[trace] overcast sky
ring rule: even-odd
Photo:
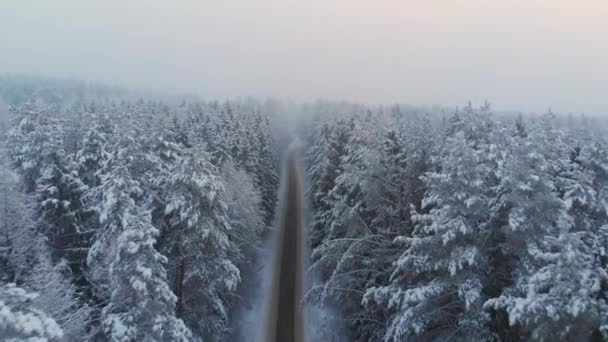
[[[22,73],[81,78],[161,90],[194,92],[205,97],[248,96],[277,96],[295,99],[324,98],[376,103],[381,102],[458,105],[470,99],[477,102],[487,98],[497,108],[541,112],[551,105],[555,111],[608,114],[608,0],[238,0],[0,0],[0,73]]]

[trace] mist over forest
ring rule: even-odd
[[[283,156],[290,141],[299,140],[297,153],[304,186],[308,286],[301,298],[310,315],[308,333],[314,340],[355,341],[449,340],[603,340],[606,335],[606,253],[608,225],[608,155],[605,118],[580,115],[494,113],[489,102],[457,108],[377,105],[324,101],[301,103],[250,98],[219,101],[155,94],[86,82],[6,75],[0,79],[0,95],[3,99],[1,184],[0,287],[0,337],[11,339],[38,338],[51,341],[201,341],[248,340],[260,335],[271,278],[272,241],[283,204],[278,204]]]
[[[597,0],[449,0],[307,0],[128,0],[2,0],[0,7],[0,341],[80,342],[233,341],[285,342],[408,341],[608,341],[608,18],[608,2]]]
[[[98,1],[62,0],[3,0],[0,10],[0,72],[87,80],[164,92],[197,94],[207,99],[225,100],[229,98],[253,96],[259,98],[270,96],[305,102],[320,98],[369,104],[406,103],[417,105],[463,106],[469,100],[481,104],[486,98],[499,110],[544,113],[550,106],[555,112],[605,116],[608,110],[604,95],[608,80],[608,27],[605,23],[608,12],[608,4],[601,0],[517,0],[507,1],[467,0],[431,0],[427,1],[399,0],[311,0],[304,2],[292,0],[175,0],[110,0]]]

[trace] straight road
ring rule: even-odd
[[[303,220],[303,194],[298,165],[297,151],[293,148],[288,151],[286,173],[280,214],[276,241],[273,250],[273,260],[270,285],[267,299],[268,303],[265,318],[264,341],[287,342],[306,342],[306,315],[301,306],[301,302],[304,291],[306,272],[305,268],[306,248],[306,239]]]

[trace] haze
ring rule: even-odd
[[[241,96],[276,96],[301,100],[320,97],[373,103],[384,102],[456,105],[488,98],[496,108],[527,111],[543,111],[550,106],[556,111],[595,114],[608,113],[608,2],[588,0],[571,1],[553,0],[466,1],[358,0],[178,0],[106,0],[100,1],[64,0],[3,0],[0,6],[0,73],[35,74],[96,80],[149,89],[196,93],[206,98]]]

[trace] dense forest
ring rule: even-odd
[[[0,336],[9,339],[37,338],[52,341],[224,341],[230,337],[235,309],[243,303],[242,286],[257,286],[247,277],[259,248],[273,230],[281,160],[289,135],[298,135],[307,191],[311,286],[303,300],[313,306],[326,308],[343,328],[329,327],[325,340],[380,341],[571,341],[608,341],[608,145],[605,119],[579,115],[494,113],[489,103],[459,108],[366,105],[324,101],[300,104],[250,100],[213,101],[155,95],[81,82],[3,76],[0,80],[2,143],[0,162]],[[339,329],[345,336],[332,336]]]
[[[347,340],[362,341],[528,341],[569,341],[606,340],[608,331],[607,281],[606,277],[608,237],[608,149],[604,120],[569,115],[558,116],[551,112],[534,116],[493,114],[488,102],[475,109],[470,103],[463,108],[451,111],[427,111],[394,107],[373,111],[361,106],[340,107],[321,112],[314,118],[307,145],[309,192],[313,213],[311,221],[312,267],[318,279],[307,295],[309,300],[333,305],[347,325]]]
[[[1,188],[0,281],[4,284],[0,293],[0,335],[4,338],[38,337],[63,341],[219,341],[228,333],[231,308],[238,304],[237,290],[241,281],[241,272],[248,264],[272,220],[278,183],[278,158],[268,116],[261,113],[262,105],[242,102],[183,102],[172,106],[155,100],[120,98],[120,92],[114,89],[66,81],[57,83],[8,78],[0,85],[9,112],[3,139]]]

